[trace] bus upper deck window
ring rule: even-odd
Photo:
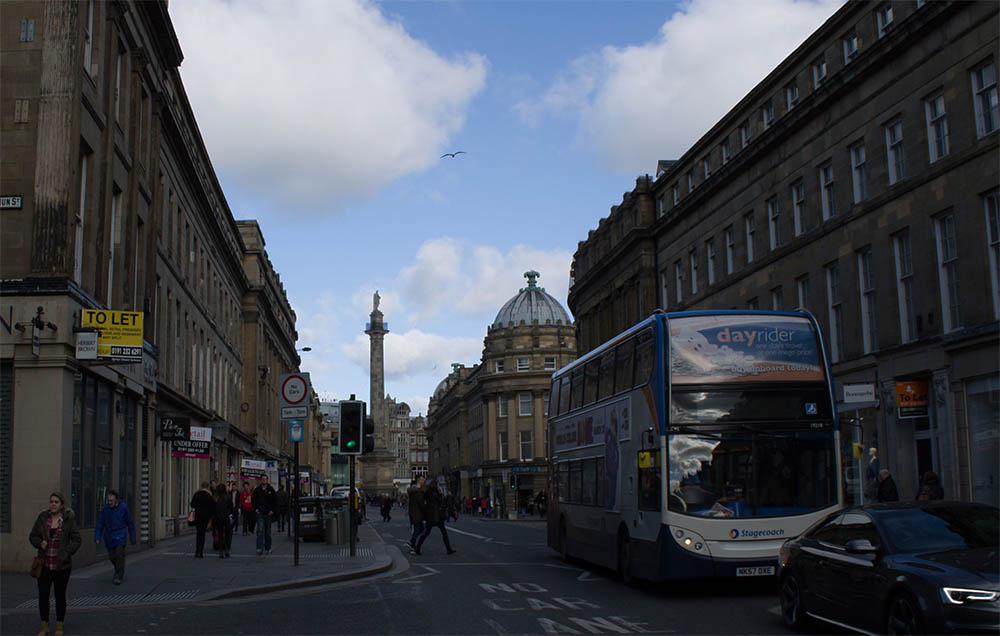
[[[612,350],[602,354],[600,361],[600,372],[598,399],[603,399],[611,396],[614,392],[615,368],[615,352]]]
[[[558,414],[564,414],[570,409],[570,375],[566,374],[560,378],[559,398],[559,405]]]
[[[633,384],[633,363],[635,343],[635,339],[631,339],[619,345],[616,349],[616,353],[615,366],[616,370],[615,389],[618,392],[632,388]]]
[[[586,364],[585,369],[584,400],[584,404],[590,404],[595,402],[598,398],[599,369],[600,359],[593,359]]]
[[[651,376],[654,367],[655,357],[655,339],[651,330],[647,330],[642,332],[637,338],[634,385],[640,386],[648,382]]]
[[[582,406],[584,393],[584,368],[578,368],[572,372],[571,376],[570,405],[570,409],[576,409]]]

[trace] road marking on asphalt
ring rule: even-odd
[[[393,580],[393,584],[402,583],[413,583],[422,584],[424,581],[415,580],[441,573],[428,565],[420,566],[424,568],[429,572],[400,579]]]
[[[781,608],[779,604],[768,609],[768,612],[778,616],[781,616]]]
[[[83,597],[72,598],[67,601],[67,607],[82,607],[119,606],[191,599],[198,595],[199,589],[185,591],[164,593],[148,594],[111,595]],[[16,609],[38,608],[38,598],[22,602]]]
[[[577,578],[578,581],[588,581],[603,580],[602,577],[595,576],[592,572],[588,570],[584,570]]]
[[[451,528],[450,531],[458,534],[472,537],[478,539],[482,540],[486,540],[488,537],[481,535],[461,530],[455,528]]]

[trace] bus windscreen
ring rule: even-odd
[[[705,384],[755,382],[823,382],[824,376],[816,334],[809,320],[788,316],[746,315],[696,315],[669,318],[671,383],[676,384]]]

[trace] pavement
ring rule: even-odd
[[[155,547],[140,552],[129,546],[126,553],[125,577],[119,586],[112,583],[113,565],[106,559],[93,564],[74,568],[67,590],[68,607],[109,607],[217,600],[327,584],[371,576],[391,569],[396,548],[389,548],[375,529],[369,515],[369,521],[359,526],[355,557],[349,555],[349,545],[331,545],[321,541],[299,542],[299,566],[294,565],[294,541],[284,532],[278,534],[276,525],[272,525],[272,549],[270,554],[257,556],[254,534],[235,533],[230,558],[221,560],[211,548],[211,534],[206,537],[205,558],[194,558],[195,533],[160,540]],[[37,611],[37,582],[27,574],[4,573],[0,580],[0,609],[3,613]]]

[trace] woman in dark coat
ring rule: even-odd
[[[196,537],[196,549],[195,558],[202,558],[204,555],[204,547],[206,530],[209,522],[212,518],[215,505],[210,487],[208,482],[202,482],[199,490],[194,494],[190,503],[190,507],[194,510],[194,524],[197,530]]]
[[[232,499],[227,492],[224,484],[219,484],[216,488],[213,501],[214,505],[212,516],[212,525],[218,539],[218,550],[220,558],[229,558],[233,531],[235,522],[233,517],[234,507]]]
[[[944,493],[938,475],[932,471],[926,471],[923,476],[919,490],[917,500],[939,500],[944,499]]]
[[[38,580],[39,606],[41,621],[40,634],[48,634],[49,626],[49,604],[50,590],[54,584],[56,603],[56,635],[63,635],[63,624],[67,607],[66,592],[72,567],[71,556],[82,546],[82,540],[73,511],[65,507],[65,500],[62,494],[54,492],[50,495],[48,509],[40,512],[29,534],[29,541],[38,551],[38,556],[45,560]]]
[[[428,489],[424,495],[424,514],[425,528],[414,548],[414,554],[421,555],[421,547],[433,528],[437,527],[440,529],[447,554],[452,554],[456,552],[451,546],[445,524],[448,512],[445,507],[445,499],[437,480],[431,480],[428,485]]]

